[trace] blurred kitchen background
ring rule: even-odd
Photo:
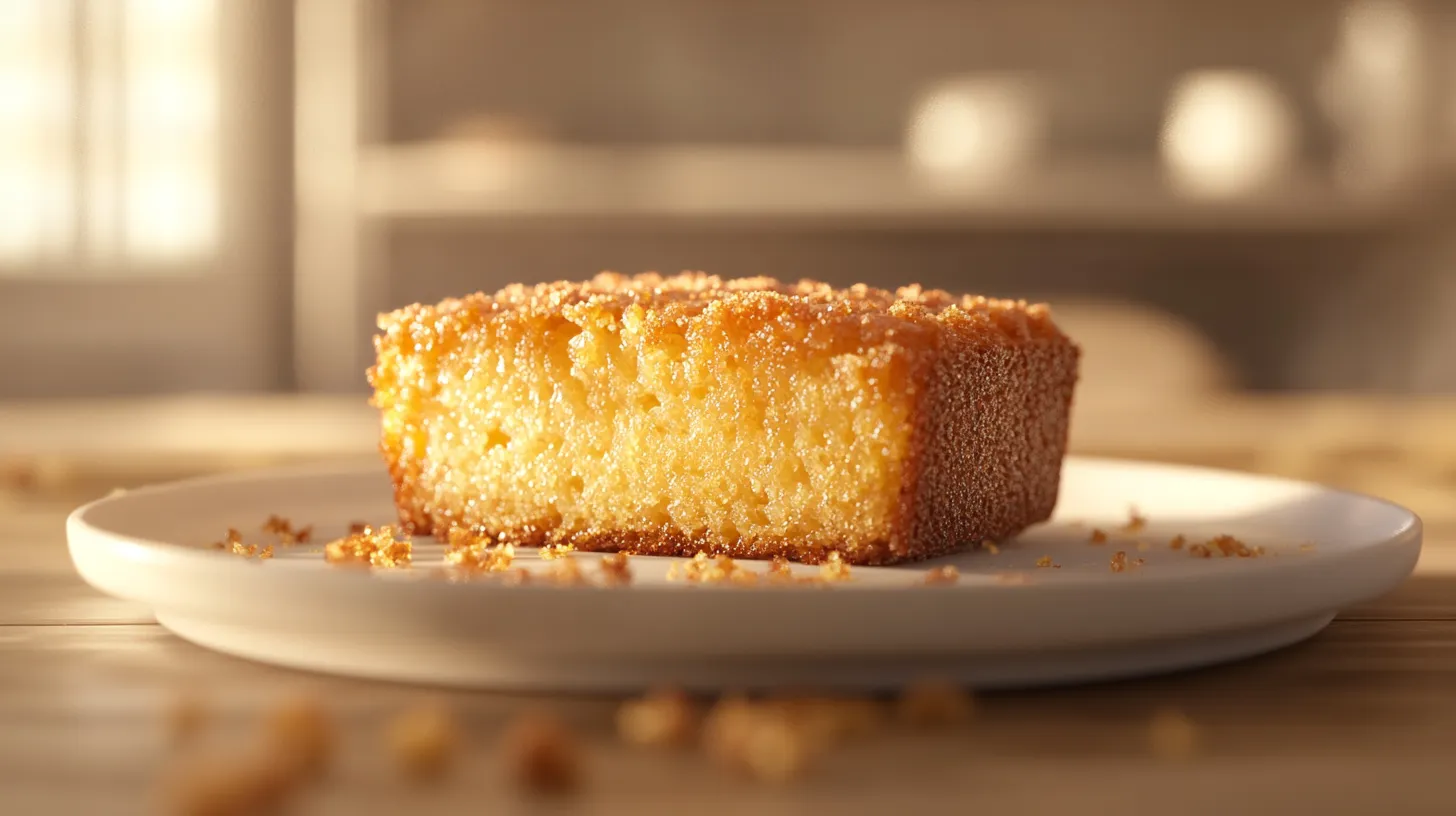
[[[36,486],[104,468],[114,483],[158,473],[369,449],[374,419],[362,402],[374,314],[405,304],[509,284],[651,269],[926,286],[1046,300],[1088,353],[1073,439],[1079,451],[1200,462],[1303,476],[1387,495],[1456,521],[1456,336],[1456,4],[1426,0],[594,0],[0,0],[0,462],[13,484]]]

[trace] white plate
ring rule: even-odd
[[[242,558],[207,548],[232,526],[261,543],[260,523],[272,513],[316,526],[321,539],[343,534],[350,520],[386,522],[393,517],[389,486],[379,463],[229,475],[131,491],[81,507],[67,520],[70,551],[81,576],[104,592],[150,604],[163,626],[200,645],[255,660],[332,673],[436,685],[618,691],[666,683],[707,690],[772,686],[877,688],[933,674],[985,688],[1082,682],[1198,667],[1270,651],[1314,635],[1344,606],[1382,595],[1408,576],[1420,553],[1421,523],[1413,513],[1380,500],[1295,482],[1210,470],[1076,458],[1067,461],[1057,519],[999,547],[902,567],[853,569],[853,581],[828,587],[749,588],[686,584],[664,580],[671,559],[635,557],[631,587],[513,586],[487,580],[452,583],[438,577],[439,546],[416,544],[415,569],[371,573],[327,566],[316,548],[285,551],[269,562]],[[1267,551],[1260,557],[1199,558],[1169,545],[1176,534],[1196,543],[1226,533]],[[962,577],[954,586],[924,586],[924,571],[954,563]],[[1119,531],[1134,504],[1148,521],[1140,532]],[[1109,568],[1117,551],[1146,562],[1120,573]],[[1093,528],[1108,531],[1106,544],[1091,543]],[[543,565],[530,553],[516,563],[533,568]],[[577,555],[593,572],[596,555]],[[1059,567],[1037,568],[1044,555]]]

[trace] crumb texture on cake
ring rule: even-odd
[[[412,531],[443,536],[455,527],[522,543],[569,543],[579,548],[690,555],[700,550],[743,557],[785,556],[814,563],[836,550],[850,563],[886,563],[944,553],[983,539],[1005,537],[1049,516],[1055,500],[1079,353],[1041,306],[906,288],[893,292],[861,286],[841,290],[810,281],[788,284],[765,278],[731,280],[689,272],[676,276],[603,274],[586,283],[551,283],[408,307],[380,317],[373,402],[382,412],[382,449],[390,469],[402,523]]]

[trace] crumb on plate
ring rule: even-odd
[[[959,581],[960,575],[959,570],[953,565],[946,565],[933,568],[926,572],[922,583],[929,585],[950,585],[955,584]]]
[[[824,582],[843,582],[852,580],[851,569],[850,565],[844,561],[842,555],[837,551],[830,551],[820,568],[820,576]]]
[[[410,566],[412,557],[412,543],[408,538],[398,539],[396,528],[388,524],[377,529],[366,526],[362,531],[328,543],[324,549],[325,560],[329,563],[341,566],[370,566],[378,568],[406,568]]]
[[[603,581],[607,586],[623,586],[631,584],[633,576],[629,563],[629,557],[626,553],[618,552],[607,554],[600,559],[599,566]]]
[[[1102,544],[1108,542],[1108,535],[1105,531],[1095,528],[1091,532],[1089,538],[1090,543],[1095,544]]]
[[[1147,519],[1139,513],[1137,508],[1134,506],[1129,508],[1128,513],[1128,520],[1121,528],[1122,532],[1133,533],[1141,531],[1147,526]]]

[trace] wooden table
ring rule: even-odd
[[[217,720],[198,751],[225,759],[245,745],[260,713],[293,695],[314,695],[332,707],[345,736],[333,777],[297,802],[297,813],[346,814],[534,812],[637,813],[813,812],[1163,814],[1453,814],[1456,806],[1456,536],[1435,505],[1456,458],[1435,462],[1429,445],[1416,453],[1426,464],[1401,468],[1371,450],[1379,429],[1335,435],[1375,465],[1331,473],[1336,480],[1376,489],[1381,468],[1391,477],[1391,497],[1428,507],[1430,534],[1417,576],[1387,598],[1347,611],[1318,638],[1281,653],[1218,669],[1159,679],[1054,691],[986,695],[973,725],[947,734],[892,730],[834,752],[802,782],[783,788],[745,782],[694,755],[621,748],[612,735],[613,699],[447,693],[469,731],[470,747],[458,772],[437,789],[402,783],[389,765],[379,730],[387,717],[434,693],[418,689],[316,676],[257,665],[204,651],[168,635],[140,606],[99,596],[75,578],[65,552],[62,519],[74,505],[116,487],[172,475],[251,464],[270,457],[261,435],[245,451],[210,449],[202,433],[194,446],[157,444],[152,459],[68,450],[47,454],[20,446],[64,425],[51,410],[30,435],[14,430],[23,412],[0,409],[12,435],[0,460],[0,814],[157,814],[156,784],[179,761],[166,736],[166,712],[182,692],[207,700]],[[504,783],[495,741],[507,719],[535,706],[554,710],[578,731],[586,744],[588,781],[579,797],[546,805],[523,798]],[[1152,712],[1171,705],[1197,721],[1204,750],[1191,762],[1161,760],[1149,750],[1146,734]],[[1273,461],[1254,432],[1249,462],[1350,462],[1350,456],[1313,443]],[[1164,447],[1165,457],[1197,461],[1205,448],[1226,459],[1245,449],[1229,441],[1209,445],[1205,433],[1195,445]],[[1252,428],[1261,409],[1272,424],[1290,408],[1242,406]],[[1116,440],[1099,445],[1084,434],[1081,448],[1116,453]],[[309,456],[327,456],[333,452],[315,436]],[[310,410],[284,407],[280,415],[302,417]]]

